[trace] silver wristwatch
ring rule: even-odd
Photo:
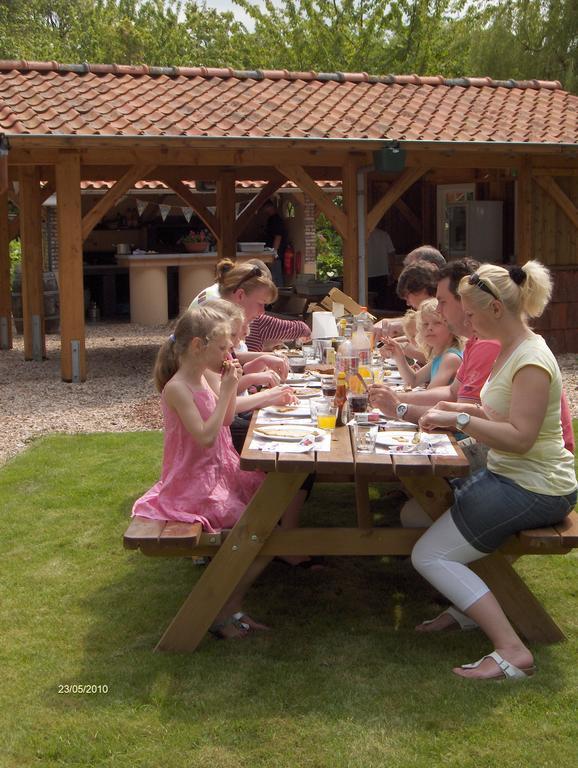
[[[467,427],[471,419],[470,415],[464,412],[457,413],[456,421],[456,425],[458,429],[462,430]]]
[[[403,420],[405,417],[407,413],[409,405],[405,403],[399,403],[396,407],[396,415],[398,419]]]

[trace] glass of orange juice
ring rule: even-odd
[[[332,430],[336,428],[337,408],[334,404],[332,399],[326,398],[328,399],[318,400],[316,404],[316,408],[317,424],[318,428],[326,430]]]

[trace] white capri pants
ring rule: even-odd
[[[450,510],[447,510],[418,541],[413,549],[411,558],[414,568],[441,593],[447,597],[461,612],[465,611],[473,604],[490,591],[486,584],[471,570],[464,565],[484,557],[488,554],[481,552],[468,543],[453,521]]]

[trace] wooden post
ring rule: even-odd
[[[22,260],[22,290],[23,314],[24,359],[40,361],[46,357],[43,296],[43,273],[40,186],[40,172],[38,166],[25,166],[20,169],[20,205]]]
[[[343,242],[343,289],[345,293],[357,301],[360,293],[359,276],[359,244],[358,240],[359,224],[357,201],[357,171],[359,163],[352,157],[348,157],[347,161],[343,168],[343,210],[346,217],[346,232]],[[367,275],[365,275],[366,282],[364,295],[367,296]]]
[[[516,227],[517,240],[516,247],[516,260],[517,264],[522,265],[532,258],[532,175],[530,161],[525,158],[521,163],[519,171],[517,186],[517,201],[516,212],[517,216]]]
[[[12,349],[13,344],[12,335],[11,294],[10,275],[9,232],[8,209],[8,194],[6,189],[0,195],[0,349]]]
[[[227,171],[220,174],[217,183],[217,215],[219,224],[218,253],[220,258],[228,258],[234,261],[236,257],[236,225],[235,202],[235,173]]]
[[[80,188],[80,160],[78,154],[63,154],[56,166],[57,207],[59,254],[59,279],[61,323],[61,376],[64,381],[82,382],[86,380],[85,334],[84,311],[82,244],[82,218]]]

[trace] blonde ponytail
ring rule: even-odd
[[[494,298],[499,299],[512,314],[520,316],[523,320],[540,317],[550,301],[553,284],[550,271],[538,261],[532,260],[521,266],[513,266],[508,269],[502,266],[491,264],[483,264],[475,271],[486,290],[480,288],[476,282],[472,283],[472,276],[463,277],[459,286],[458,293],[482,308],[488,307]]]

